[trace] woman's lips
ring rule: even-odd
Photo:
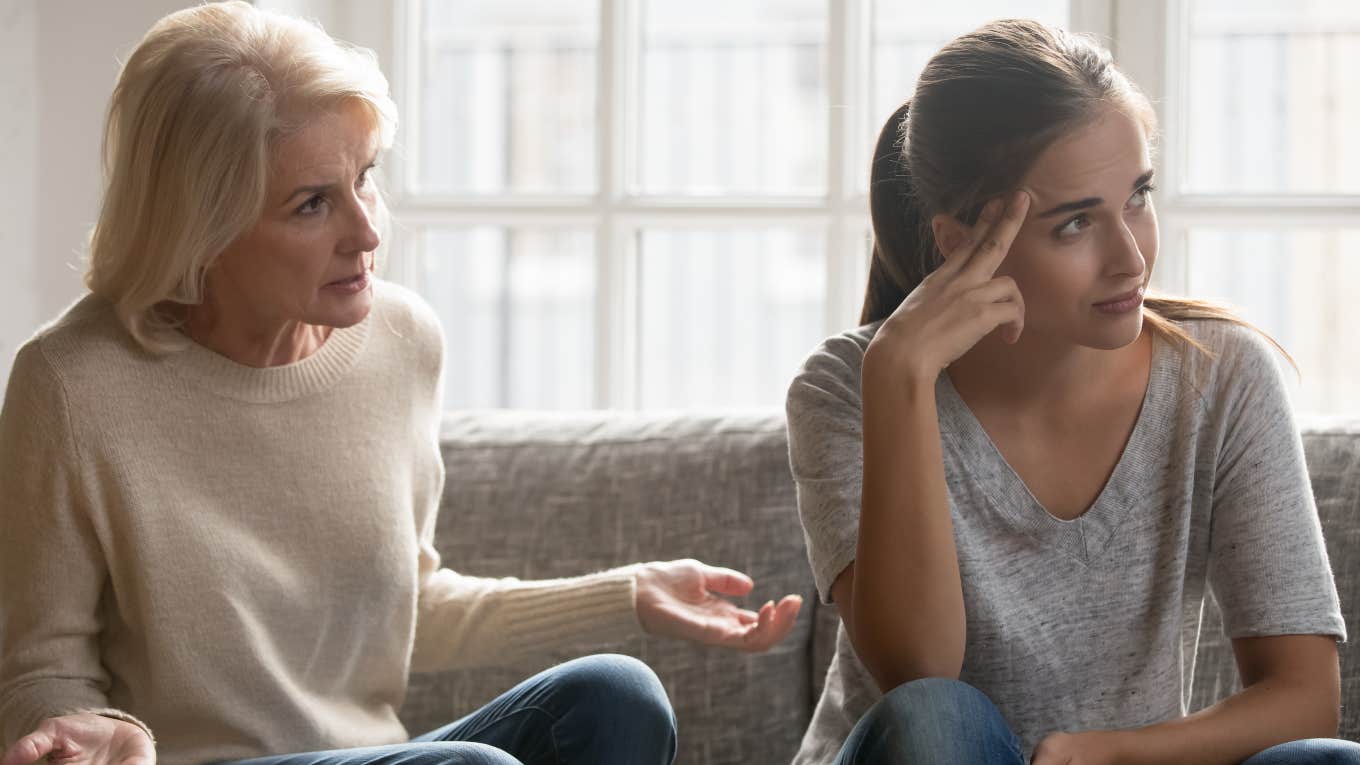
[[[1111,314],[1123,314],[1141,307],[1143,301],[1144,289],[1140,287],[1131,291],[1102,302],[1095,303],[1094,308],[1098,311]]]
[[[369,272],[366,270],[357,275],[325,284],[324,289],[350,294],[361,292],[369,286]]]

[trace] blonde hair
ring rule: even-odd
[[[352,101],[362,104],[372,117],[382,149],[390,148],[398,115],[373,52],[334,40],[316,24],[235,1],[206,4],[167,15],[150,29],[123,67],[110,102],[103,142],[105,188],[99,217],[91,238],[87,287],[113,304],[117,316],[136,341],[148,351],[162,353],[181,348],[186,341],[176,329],[183,318],[167,307],[202,303],[205,274],[222,251],[253,228],[264,208],[273,146],[280,138],[302,128],[310,117]]]

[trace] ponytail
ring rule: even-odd
[[[906,124],[910,100],[902,104],[887,121],[879,135],[872,160],[869,199],[874,239],[872,256],[860,324],[867,324],[886,318],[925,277],[938,266],[933,235],[921,203],[915,193],[905,151]]]

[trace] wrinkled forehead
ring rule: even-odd
[[[362,168],[374,159],[380,147],[381,137],[380,123],[372,111],[361,103],[345,102],[333,108],[300,115],[293,122],[296,126],[278,136],[271,146],[271,177],[276,179],[291,178],[311,173],[320,168]]]
[[[1151,150],[1145,126],[1141,120],[1122,109],[1107,106],[1098,116],[1056,140],[1041,153],[1025,177],[1023,185],[1038,197],[1035,202],[1064,201],[1073,198],[1102,196],[1110,190],[1131,191],[1127,187],[1136,179],[1152,168]]]

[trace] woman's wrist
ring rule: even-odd
[[[932,392],[940,371],[922,364],[916,359],[905,359],[887,352],[875,353],[872,343],[864,357],[861,370],[861,381],[862,395],[866,399],[889,395],[894,401],[900,401],[904,396],[910,398],[925,391]]]
[[[115,708],[99,708],[78,710],[77,714],[85,714],[108,718],[132,725],[144,732],[154,746],[157,740],[148,725],[129,713]]]

